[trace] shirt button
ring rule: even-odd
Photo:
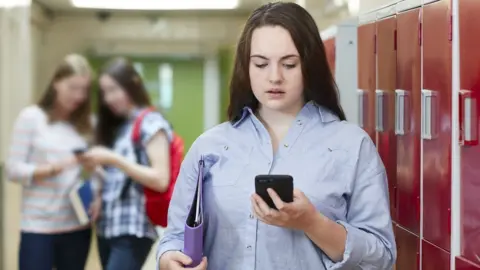
[[[250,219],[253,219],[254,217],[253,213],[252,215],[251,213],[249,216]]]
[[[251,245],[248,245],[247,248],[248,249],[250,250],[252,247]]]
[[[284,144],[284,147],[287,148],[290,146],[288,144]]]

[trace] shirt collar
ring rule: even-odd
[[[314,101],[308,101],[304,106],[297,117],[298,118],[302,118],[306,120],[312,118],[315,114],[319,116],[322,123],[326,123],[335,121],[339,121],[339,118],[329,110],[321,106],[317,105]],[[242,109],[242,115],[239,120],[233,123],[234,128],[238,127],[244,120],[254,113],[250,107],[247,106]]]

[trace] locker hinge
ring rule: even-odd
[[[453,18],[452,14],[450,14],[449,23],[449,29],[448,40],[451,41],[452,41],[453,37],[453,25],[452,27],[453,22]]]
[[[395,28],[394,33],[394,50],[397,50],[397,31]]]
[[[420,21],[418,31],[418,45],[421,46],[422,46],[422,24]]]
[[[374,54],[378,53],[377,52],[377,36],[375,33],[374,38]]]

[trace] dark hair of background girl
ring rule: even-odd
[[[238,42],[230,87],[230,104],[228,110],[228,116],[230,121],[234,122],[240,120],[243,109],[246,105],[255,111],[259,108],[259,103],[252,91],[249,76],[249,69],[252,35],[255,29],[265,26],[280,26],[287,30],[290,34],[300,56],[304,83],[304,90],[305,102],[313,101],[318,105],[322,106],[328,109],[342,120],[347,120],[339,102],[338,89],[329,67],[323,43],[321,39],[319,31],[313,18],[303,7],[294,3],[277,2],[267,4],[260,7],[255,10],[248,19]]]
[[[105,64],[99,76],[107,75],[117,82],[134,104],[138,107],[147,107],[151,106],[150,99],[140,76],[136,71],[132,63],[128,59],[121,57],[111,59]],[[98,99],[98,121],[96,131],[96,142],[101,145],[112,147],[119,127],[123,124],[126,118],[122,116],[115,115],[104,102],[102,91],[98,91],[99,98]]]

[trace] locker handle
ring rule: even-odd
[[[385,124],[384,111],[386,99],[385,100],[386,94],[387,93],[383,90],[378,89],[375,91],[376,99],[376,111],[375,116],[376,124],[376,128],[375,128],[377,132],[383,132],[385,128]]]
[[[405,119],[406,109],[406,103],[408,102],[407,97],[408,99],[408,92],[404,90],[400,89],[396,89],[398,90],[395,90],[395,134],[398,135],[405,135],[406,133],[406,123]]]
[[[436,125],[434,125],[436,120],[435,116],[436,106],[437,93],[432,90],[422,89],[422,98],[421,100],[422,116],[421,135],[422,139],[426,139],[431,140],[435,138],[435,129]]]
[[[365,123],[365,113],[364,109],[369,107],[367,106],[365,106],[366,96],[366,91],[362,89],[357,89],[358,107],[358,124],[361,128],[365,128],[366,124]]]
[[[462,130],[461,135],[461,144],[467,146],[478,145],[478,127],[477,106],[476,99],[472,95],[472,91],[466,90],[460,90],[461,110],[460,114],[461,120],[461,126]]]

